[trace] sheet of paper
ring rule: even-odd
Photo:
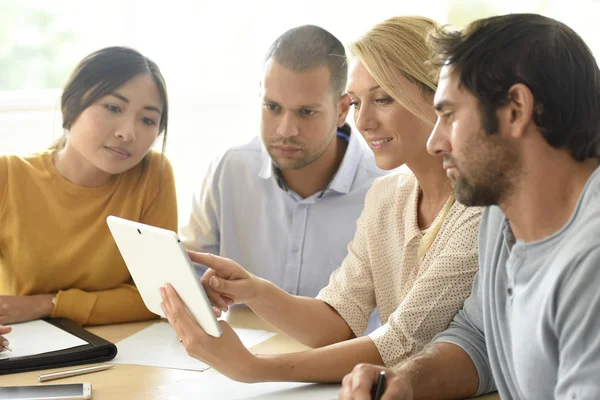
[[[129,364],[181,369],[202,371],[208,369],[207,365],[189,356],[184,347],[179,341],[175,332],[169,323],[165,321],[156,323],[129,337],[117,343],[118,353],[116,358],[110,362],[120,364]],[[276,333],[257,330],[235,329],[244,345],[249,348],[275,335]]]
[[[276,382],[249,384],[237,382],[215,372],[210,371],[200,375],[197,379],[181,381],[181,383],[163,386],[159,388],[173,399],[184,400],[200,399],[205,400],[257,400],[261,399],[312,400],[329,400],[338,399],[338,394],[341,388],[341,384],[313,384],[289,382]]]
[[[43,320],[37,320],[28,322],[10,325],[13,330],[5,336],[10,343],[9,347],[13,352],[5,351],[0,353],[0,360],[11,358],[21,357],[62,350],[87,344],[87,342]]]

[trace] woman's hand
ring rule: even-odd
[[[0,296],[0,324],[4,324],[24,322],[48,317],[51,315],[54,306],[52,302],[53,294],[47,294],[45,295],[17,296]]]
[[[0,325],[0,352],[4,351],[7,346],[9,346],[9,343],[7,339],[2,336],[2,335],[10,333],[11,332],[12,328]]]
[[[259,297],[261,286],[265,281],[248,272],[238,264],[232,260],[207,253],[200,253],[188,251],[189,256],[193,262],[203,265],[209,268],[202,277],[201,281],[210,300],[213,305],[220,310],[227,311],[230,305],[237,304],[247,304]]]
[[[208,335],[193,319],[187,311],[183,303],[173,287],[168,283],[164,288],[160,288],[160,293],[163,300],[161,307],[189,355],[209,365],[230,378],[242,382],[254,382],[259,375],[258,359],[247,350],[231,327],[224,321],[219,321],[223,334],[218,338]]]

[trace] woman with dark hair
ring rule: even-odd
[[[162,133],[163,151],[166,142],[168,111],[166,84],[156,64],[136,51],[122,47],[111,47],[94,52],[82,60],[73,72],[65,87],[61,100],[64,134],[49,150],[28,156],[0,155],[0,296],[0,325],[48,317],[64,317],[82,325],[103,324],[152,319],[156,316],[146,309],[104,221],[109,214],[172,230],[177,229],[177,214],[175,188],[171,165],[162,153],[150,150]]]

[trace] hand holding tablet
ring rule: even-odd
[[[202,328],[211,336],[219,337],[222,332],[209,301],[184,247],[175,232],[112,216],[108,216],[107,221],[110,231],[147,308],[155,314],[165,317],[160,305],[162,300],[158,290],[169,282],[177,292],[189,313]]]

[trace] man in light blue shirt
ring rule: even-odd
[[[345,92],[347,69],[344,47],[332,34],[316,26],[302,26],[287,31],[274,42],[266,57],[261,90],[262,100],[261,135],[247,144],[232,148],[212,163],[199,192],[194,196],[192,213],[188,222],[181,230],[181,237],[187,249],[215,254],[235,260],[253,273],[272,282],[291,294],[314,297],[328,283],[330,274],[341,265],[354,234],[357,220],[362,210],[366,193],[374,179],[384,174],[376,166],[371,152],[363,140],[344,123],[350,106]]]
[[[462,32],[441,31],[432,38],[442,70],[434,101],[439,120],[428,142],[429,152],[442,155],[448,176],[453,180],[457,200],[466,205],[485,205],[479,235],[479,271],[473,283],[472,293],[447,330],[438,335],[430,347],[393,370],[386,370],[387,382],[385,399],[445,399],[466,398],[496,390],[502,399],[600,400],[600,70],[589,48],[573,30],[558,21],[535,14],[512,14],[475,21]],[[365,399],[381,371],[379,367],[362,365],[345,378],[340,399]]]

